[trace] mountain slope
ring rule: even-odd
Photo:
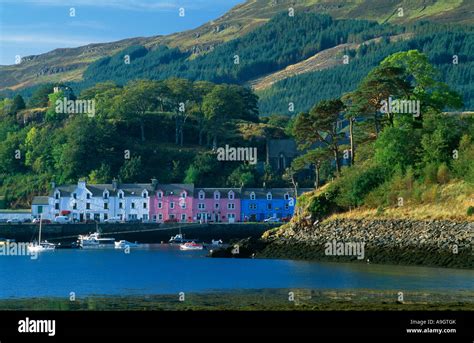
[[[240,37],[265,23],[276,14],[293,6],[298,16],[298,11],[309,11],[319,13],[327,13],[337,19],[349,18],[368,19],[384,22],[404,23],[420,20],[431,20],[441,22],[452,22],[470,24],[474,23],[474,2],[467,0],[404,0],[400,1],[386,0],[336,1],[304,0],[296,1],[292,0],[249,0],[237,6],[221,17],[192,30],[165,36],[159,36],[144,38],[133,38],[111,43],[93,44],[77,48],[65,49],[57,49],[41,55],[25,57],[20,65],[0,66],[0,90],[7,88],[16,89],[27,87],[35,84],[53,81],[77,81],[81,79],[84,71],[90,63],[102,57],[110,56],[130,46],[141,45],[149,48],[163,44],[172,47],[177,47],[181,50],[195,54],[201,54],[214,49],[218,44]],[[399,7],[403,8],[403,16],[399,17],[397,11]]]

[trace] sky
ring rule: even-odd
[[[0,0],[0,65],[7,65],[14,64],[17,56],[35,55],[47,52],[57,48],[75,47],[92,43],[107,42],[128,38],[161,35],[192,29],[222,15],[237,4],[245,2],[242,0],[87,0]],[[180,8],[184,8],[185,17],[179,17]],[[72,8],[75,12],[75,16],[71,16]]]

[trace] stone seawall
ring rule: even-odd
[[[300,259],[343,262],[355,261],[361,263],[404,264],[411,265],[437,266],[463,268],[474,268],[474,224],[469,222],[431,221],[397,220],[358,220],[340,219],[313,224],[293,222],[264,234],[265,247],[258,252],[257,256],[262,257]],[[328,255],[327,250],[328,244],[333,242],[342,243],[364,243],[364,250],[363,259],[356,256],[338,255]]]
[[[186,224],[182,225],[176,224],[99,224],[97,227],[96,224],[62,224],[43,225],[42,230],[42,239],[54,242],[70,242],[75,241],[78,235],[92,233],[98,229],[104,237],[113,237],[118,240],[123,239],[131,241],[136,241],[144,243],[159,243],[163,241],[167,242],[172,235],[176,235],[180,230],[184,234],[186,238],[197,239],[204,241],[209,241],[213,239],[221,239],[225,241],[233,239],[239,239],[247,237],[259,237],[267,230],[276,226],[269,224],[247,223],[245,224]],[[39,225],[33,224],[16,224],[6,225],[4,224],[0,226],[0,238],[14,239],[19,242],[28,242],[38,238]]]

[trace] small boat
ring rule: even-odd
[[[219,246],[223,245],[223,241],[221,240],[212,240],[211,245],[215,246]]]
[[[55,245],[46,241],[41,242],[42,222],[42,215],[40,218],[39,233],[38,242],[34,242],[29,244],[27,248],[28,251],[34,253],[46,251],[51,251],[55,250]]]
[[[170,244],[181,244],[193,242],[193,240],[191,239],[186,239],[183,237],[185,236],[180,233],[173,236],[171,237],[169,241]]]
[[[30,243],[30,244],[27,248],[29,252],[36,252],[51,251],[55,250],[56,247],[55,244],[44,241],[39,244],[37,243]]]
[[[137,242],[133,243],[125,240],[121,240],[117,242],[115,242],[115,248],[118,249],[124,249],[128,247],[130,248],[134,247],[138,247],[140,245]]]
[[[180,245],[180,250],[203,250],[203,245],[198,243],[192,242],[188,242]]]
[[[115,239],[113,238],[101,238],[99,232],[98,232],[87,235],[79,235],[78,238],[78,242],[80,247],[84,249],[95,248],[114,248],[115,246]]]

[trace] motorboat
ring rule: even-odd
[[[203,245],[198,243],[192,242],[188,242],[180,245],[180,250],[203,250]]]
[[[214,238],[211,242],[211,245],[214,246],[219,246],[223,245],[223,241],[221,240],[214,240]]]
[[[96,232],[89,235],[79,235],[78,238],[78,242],[80,247],[84,249],[95,248],[114,248],[115,246],[115,239],[113,238],[101,238],[99,232]]]
[[[125,240],[121,240],[119,241],[114,243],[116,249],[123,249],[127,248],[138,247],[139,245],[137,242],[133,243]]]

